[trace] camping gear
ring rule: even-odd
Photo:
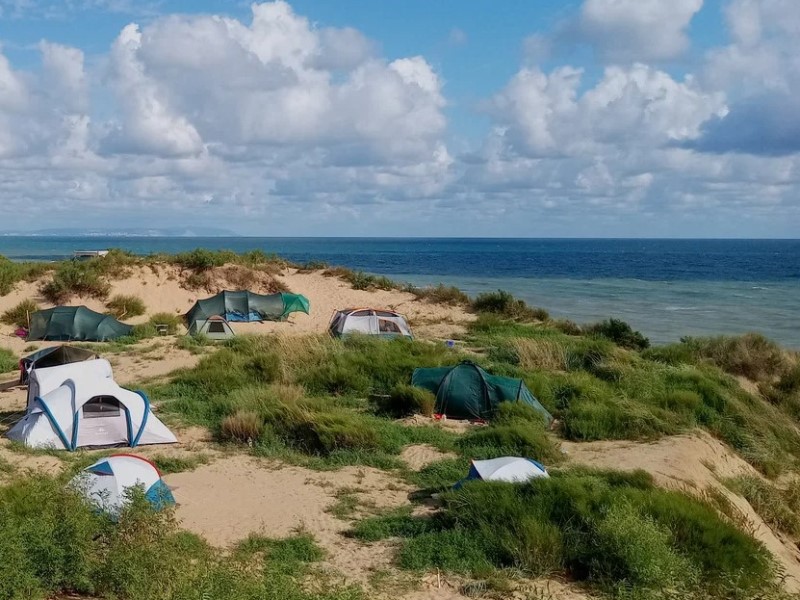
[[[283,292],[269,295],[262,295],[247,291],[223,291],[214,296],[203,300],[198,300],[185,316],[190,330],[196,329],[195,322],[199,320],[204,320],[215,316],[222,317],[229,322],[281,321],[286,319],[290,313],[299,311],[308,314],[310,309],[308,299],[301,295]]]
[[[117,446],[123,445],[133,447],[138,445],[176,443],[175,435],[151,412],[149,400],[143,392],[135,392],[122,388],[110,376],[105,376],[107,361],[100,359],[33,371],[31,388],[35,379],[41,395],[37,395],[29,402],[25,415],[8,431],[8,437],[32,448],[48,448],[74,450],[80,447]],[[44,381],[37,380],[45,371],[51,371]]]
[[[102,341],[111,340],[130,335],[132,331],[132,326],[120,322],[112,316],[95,312],[84,306],[71,307],[66,305],[31,313],[28,340],[83,341]]]
[[[501,457],[488,460],[473,460],[467,477],[457,483],[454,487],[458,489],[467,481],[473,480],[498,481],[517,483],[523,483],[535,478],[549,477],[546,468],[540,463],[532,459],[516,457]]]
[[[206,319],[197,319],[190,325],[189,332],[190,335],[203,335],[213,340],[222,340],[234,337],[235,335],[228,321],[219,316],[213,316]]]
[[[434,368],[416,368],[412,375],[412,385],[428,390],[436,395],[435,412],[451,418],[478,419],[489,419],[502,401],[520,402],[530,406],[542,414],[549,424],[553,418],[531,393],[521,379],[517,379],[492,375],[468,360],[454,366]]]
[[[32,370],[38,368],[46,368],[94,359],[98,358],[98,355],[92,351],[65,345],[45,348],[22,358],[19,362],[20,374],[19,384],[23,385],[27,383]]]
[[[93,506],[113,517],[118,516],[128,500],[129,489],[138,486],[142,488],[146,498],[157,511],[176,504],[170,489],[161,478],[161,474],[155,465],[142,457],[126,454],[120,454],[101,459],[82,471],[71,480],[70,485],[79,490]]]
[[[357,333],[392,338],[402,336],[412,338],[412,332],[404,316],[392,310],[369,308],[350,308],[336,311],[331,319],[328,330],[332,336],[337,337],[352,333]]]

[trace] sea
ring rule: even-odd
[[[584,323],[612,317],[624,319],[657,344],[678,341],[681,337],[758,332],[791,348],[800,349],[800,240],[574,239],[336,238],[170,237],[98,237],[0,236],[0,253],[13,260],[58,260],[72,255],[73,251],[121,248],[139,254],[184,252],[195,248],[226,249],[238,252],[259,249],[299,263],[321,261],[418,285],[438,284],[455,285],[471,295],[499,289],[507,290],[531,304],[547,309],[554,316]]]

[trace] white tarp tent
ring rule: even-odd
[[[400,336],[413,337],[411,330],[404,316],[394,311],[384,309],[362,308],[360,309],[347,309],[336,311],[331,320],[329,327],[329,332],[336,337],[352,333],[356,333],[389,337],[396,337]]]
[[[474,460],[465,481],[473,480],[498,481],[521,483],[536,478],[549,476],[543,465],[531,459],[516,457],[501,457],[496,459],[484,460]]]
[[[34,369],[30,372],[28,385],[27,406],[29,407],[35,398],[46,394],[58,388],[68,379],[75,376],[113,379],[112,367],[106,359],[95,359],[76,363],[72,363],[51,367]],[[76,369],[76,364],[80,364],[80,368]]]
[[[136,486],[141,486],[147,500],[158,510],[176,503],[169,488],[161,478],[159,471],[153,463],[139,456],[120,454],[101,459],[82,471],[72,479],[71,485],[82,493],[94,506],[113,516],[117,516],[128,500],[128,490]]]
[[[151,411],[149,401],[144,393],[131,391],[120,387],[109,377],[98,376],[96,369],[90,363],[100,361],[88,361],[63,366],[60,383],[55,388],[36,396],[27,408],[25,416],[11,428],[7,435],[10,439],[18,441],[29,447],[74,450],[79,447],[158,444],[177,442],[175,436]],[[47,386],[55,385],[54,380],[47,379]]]

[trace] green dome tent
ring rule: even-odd
[[[106,341],[130,335],[132,331],[132,326],[122,323],[112,316],[95,312],[84,306],[72,307],[66,305],[35,312],[30,317],[30,329],[27,340],[79,341]]]
[[[262,295],[247,291],[223,291],[212,297],[197,301],[193,307],[187,312],[186,317],[190,332],[196,329],[195,323],[217,316],[223,318],[229,322],[278,321],[284,320],[292,312],[302,312],[309,313],[309,300],[302,295],[283,292],[269,295]]]
[[[489,419],[502,401],[520,402],[528,405],[544,415],[549,423],[554,419],[536,399],[527,388],[523,380],[491,375],[472,362],[466,361],[455,366],[435,368],[419,368],[414,370],[412,377],[412,385],[428,390],[436,396],[435,412],[452,418]]]

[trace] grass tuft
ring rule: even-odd
[[[0,318],[1,323],[12,325],[17,325],[21,327],[29,327],[31,314],[40,310],[40,306],[35,301],[30,299],[25,299],[13,307],[5,311]]]

